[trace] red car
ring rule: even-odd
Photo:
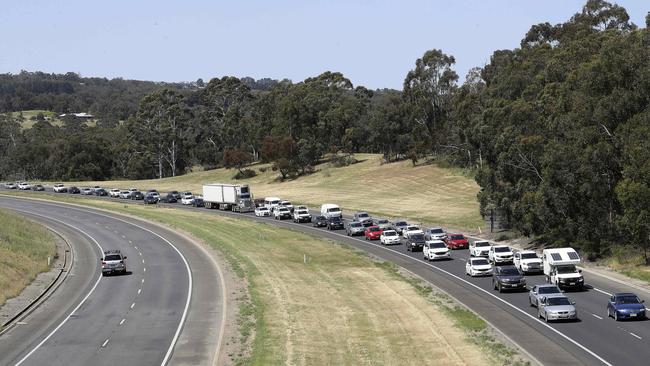
[[[468,241],[466,237],[462,234],[449,234],[446,240],[445,241],[447,248],[452,249],[465,249],[469,247]]]
[[[380,237],[383,231],[379,226],[370,226],[365,230],[364,235],[366,240],[376,240],[380,239]]]

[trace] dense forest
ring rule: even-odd
[[[505,215],[514,229],[553,245],[573,244],[590,256],[602,255],[618,244],[627,243],[647,254],[650,245],[650,14],[643,29],[631,23],[625,8],[599,0],[591,0],[564,24],[533,24],[516,49],[495,51],[485,67],[472,69],[462,85],[454,69],[455,58],[435,49],[425,52],[405,76],[403,90],[370,90],[353,84],[339,72],[326,72],[300,82],[228,77],[183,84],[169,84],[36,73],[0,76],[0,112],[39,108],[63,112],[91,112],[104,121],[92,127],[75,118],[67,118],[60,128],[40,119],[31,129],[21,129],[21,121],[11,114],[0,115],[0,176],[4,179],[70,179],[149,178],[185,174],[192,166],[238,168],[241,178],[255,173],[245,167],[253,161],[270,162],[283,180],[310,173],[324,156],[332,156],[342,165],[352,152],[381,152],[387,162],[407,158],[414,162],[435,159],[475,171],[482,210],[497,209]]]

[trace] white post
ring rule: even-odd
[[[303,257],[304,261],[304,264],[308,263],[307,262],[306,258],[306,254],[304,254],[304,259]]]
[[[477,228],[479,229],[479,233],[482,234],[482,231],[480,226]]]
[[[49,268],[51,263],[51,258],[49,255],[47,258],[47,264]]]

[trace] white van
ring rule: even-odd
[[[335,204],[323,204],[321,207],[321,215],[325,216],[326,218],[337,217],[342,217],[342,212],[339,206]]]
[[[277,197],[266,197],[264,200],[264,206],[269,209],[269,211],[273,212],[276,207],[280,205],[281,199]]]

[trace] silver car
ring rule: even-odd
[[[562,295],[562,291],[556,285],[552,284],[542,284],[533,286],[529,292],[529,302],[530,306],[537,307],[540,301],[543,297],[554,295]]]
[[[102,275],[114,274],[119,273],[124,275],[127,271],[125,260],[128,258],[122,255],[119,250],[109,250],[104,252],[104,256],[101,261],[102,267]]]
[[[443,240],[447,238],[447,234],[446,233],[442,228],[437,227],[435,228],[429,228],[425,230],[425,236],[427,240]]]
[[[361,222],[356,221],[352,221],[348,223],[346,230],[346,234],[349,236],[364,235],[365,227]]]
[[[551,295],[548,295],[540,299],[538,306],[538,316],[547,322],[557,320],[577,320],[577,311],[575,307],[575,303],[562,294],[555,294]]]

